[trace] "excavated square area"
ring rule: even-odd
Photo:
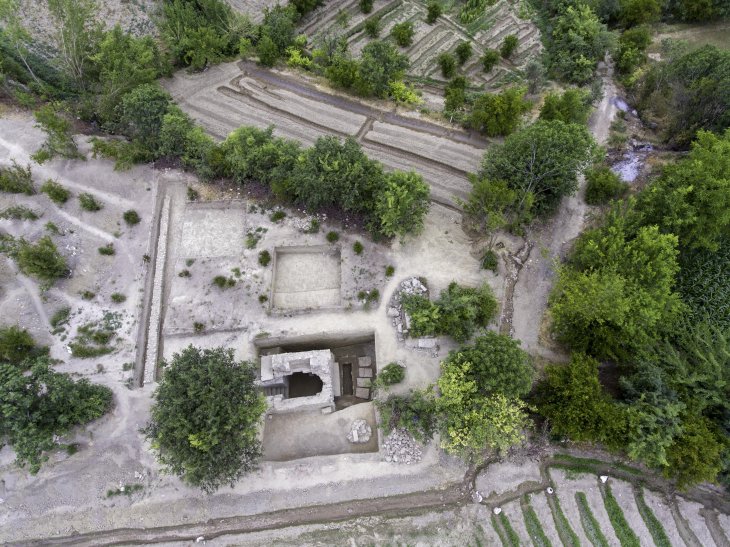
[[[296,310],[326,308],[335,308],[341,306],[341,255],[339,247],[327,245],[303,246],[279,247],[275,248],[274,271],[274,279],[272,293],[272,308],[282,310]]]
[[[182,234],[179,255],[188,258],[234,256],[242,253],[245,216],[241,210],[236,208],[226,210],[216,207],[207,208],[201,207],[188,207],[185,212],[185,216],[182,222]]]

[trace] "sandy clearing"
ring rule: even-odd
[[[678,496],[676,499],[677,505],[682,515],[692,531],[702,546],[711,546],[716,545],[702,515],[700,514],[700,510],[704,507],[702,504],[690,501]]]
[[[524,483],[529,482],[540,484],[542,481],[538,462],[529,460],[522,462],[515,462],[507,460],[490,465],[477,476],[475,483],[476,489],[486,498],[499,496],[511,491],[515,491],[518,487]]]

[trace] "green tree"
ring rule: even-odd
[[[574,353],[568,364],[556,364],[546,367],[546,379],[538,386],[537,395],[538,412],[549,420],[552,431],[555,435],[577,441],[586,441],[601,442],[612,448],[623,447],[627,425],[627,417],[624,409],[609,397],[603,390],[598,378],[598,362],[584,354]]]
[[[497,302],[489,285],[485,284],[478,288],[464,287],[459,286],[456,282],[452,282],[440,295],[435,304],[439,311],[438,332],[451,336],[458,342],[464,342],[470,338],[479,327],[486,327],[493,318],[497,310]]]
[[[540,112],[540,119],[548,121],[555,120],[582,125],[587,124],[591,109],[591,99],[589,90],[577,88],[566,89],[562,94],[553,92],[549,93],[546,97]]]
[[[263,36],[257,44],[257,52],[260,63],[264,66],[273,67],[280,57],[280,53],[273,40],[268,36]]]
[[[682,247],[693,249],[705,248],[713,251],[719,248],[720,242],[730,237],[730,128],[721,136],[700,130],[688,156],[665,169],[662,175],[651,184],[640,196],[639,209],[645,217],[645,222],[658,225],[663,232],[676,234]]]
[[[433,25],[435,22],[442,14],[443,9],[440,3],[436,0],[430,0],[427,6],[427,14],[426,21],[429,25]]]
[[[613,199],[617,199],[623,196],[628,190],[628,185],[621,180],[619,176],[612,171],[609,167],[603,165],[592,167],[584,173],[586,180],[585,202],[591,205],[601,205],[606,203]]]
[[[558,77],[572,83],[583,85],[591,80],[598,62],[604,56],[608,43],[607,33],[605,27],[588,5],[580,3],[574,5],[570,5],[560,12],[555,21],[549,45],[551,69]]]
[[[31,473],[35,474],[45,460],[44,453],[60,445],[58,438],[76,426],[85,424],[100,417],[110,409],[112,401],[112,393],[109,388],[89,383],[86,379],[75,381],[67,374],[52,371],[51,361],[46,355],[22,362],[22,367],[0,362],[0,437],[15,449],[17,463],[22,466],[28,465]]]
[[[372,41],[363,48],[361,57],[358,80],[363,91],[381,98],[387,97],[391,82],[402,80],[405,71],[409,65],[408,58],[400,53],[392,44],[379,41]]]
[[[652,40],[651,32],[649,28],[642,26],[629,29],[623,32],[619,38],[616,54],[616,66],[619,72],[623,74],[629,74],[634,71],[637,67],[645,62],[646,58],[646,50]]]
[[[626,450],[630,457],[654,468],[662,468],[668,465],[667,452],[682,430],[682,415],[686,408],[684,404],[678,401],[664,400],[655,392],[641,393],[640,398],[627,407],[628,426],[627,433],[628,442]]]
[[[665,469],[665,475],[676,479],[678,486],[682,489],[701,482],[715,482],[722,467],[722,455],[728,448],[728,441],[718,436],[716,429],[710,421],[701,416],[691,415],[682,424],[683,433],[676,438],[675,442],[669,449],[667,455],[667,465]]]
[[[46,140],[38,151],[31,156],[37,163],[42,163],[57,156],[72,159],[83,159],[84,157],[79,151],[72,134],[72,127],[71,123],[64,114],[59,112],[60,106],[49,103],[44,105],[35,112],[36,126],[46,134]]]
[[[44,236],[35,245],[20,239],[15,255],[19,267],[23,273],[34,276],[40,280],[45,284],[49,285],[59,278],[64,277],[68,274],[68,267],[65,259],[58,251],[55,245],[49,236]]]
[[[455,54],[459,65],[462,66],[470,59],[473,53],[471,43],[467,41],[464,41],[459,43],[455,50]]]
[[[407,47],[411,45],[413,41],[413,37],[415,33],[412,22],[406,21],[394,25],[391,30],[391,35],[396,42],[401,47]]]
[[[444,112],[453,116],[458,112],[462,111],[466,102],[466,91],[467,81],[465,77],[461,76],[457,76],[448,83],[445,88],[445,99]]]
[[[661,15],[662,4],[661,0],[620,0],[620,19],[623,24],[628,27],[654,22]]]
[[[484,72],[489,72],[499,63],[500,57],[499,52],[493,49],[486,49],[481,59]]]
[[[296,23],[297,17],[296,12],[291,5],[287,6],[277,5],[273,8],[266,10],[260,32],[262,37],[269,37],[274,43],[280,55],[294,42],[296,31]]]
[[[492,137],[508,135],[516,130],[524,113],[528,111],[531,105],[524,97],[526,88],[509,87],[498,94],[485,93],[478,96],[475,101],[466,122],[468,126],[483,133],[488,136]]]
[[[500,48],[500,53],[501,57],[506,59],[510,57],[517,47],[519,43],[517,36],[513,34],[510,34],[505,37],[502,44]]]
[[[261,446],[258,437],[258,426],[266,407],[266,402],[255,384],[256,376],[254,364],[247,362],[236,362],[232,350],[223,348],[201,349],[191,346],[174,355],[169,365],[165,364],[164,375],[155,393],[150,422],[144,430],[161,463],[171,472],[179,476],[187,483],[211,493],[226,484],[233,484],[244,475],[255,468],[261,455]]]
[[[570,264],[561,269],[551,300],[550,312],[553,320],[553,329],[559,340],[573,348],[601,358],[612,358],[624,356],[649,343],[670,327],[684,309],[678,295],[672,290],[678,268],[677,236],[661,234],[656,226],[644,226],[637,229],[632,223],[631,213],[613,211],[604,227],[585,232],[579,239]]]
[[[593,162],[596,154],[596,145],[586,127],[573,124],[566,124],[560,121],[539,121],[505,138],[504,144],[493,145],[487,150],[479,177],[494,180],[504,180],[517,194],[517,201],[514,207],[517,217],[528,221],[533,215],[542,216],[552,212],[558,205],[562,197],[577,191],[577,174]]]
[[[95,0],[48,0],[48,7],[56,22],[55,40],[58,52],[58,58],[69,78],[73,80],[79,88],[84,89],[90,79],[88,75],[91,69],[93,54],[97,51],[102,32],[102,25],[96,19],[98,8]]]
[[[515,340],[508,336],[497,334],[491,331],[486,331],[475,339],[472,345],[467,345],[450,352],[443,366],[461,363],[466,363],[470,365],[466,374],[466,378],[475,382],[478,394],[499,393],[512,398],[524,396],[531,390],[534,376],[534,368],[529,355],[519,347],[519,341]]]
[[[152,158],[156,155],[160,139],[160,133],[164,118],[167,113],[171,103],[171,96],[157,83],[139,85],[123,96],[118,109],[119,116],[118,129],[132,140],[138,141]]]
[[[454,56],[448,52],[444,52],[439,55],[437,59],[437,63],[438,63],[443,77],[448,79],[454,76],[456,69],[456,60]]]
[[[416,235],[422,231],[424,218],[430,206],[430,189],[421,176],[413,172],[405,172],[398,171],[386,174],[384,186],[376,193],[371,231],[377,234],[387,237],[403,237],[407,235]]]
[[[96,112],[103,125],[113,126],[117,119],[116,107],[121,102],[121,97],[137,86],[154,82],[158,76],[167,70],[165,60],[153,38],[148,36],[138,38],[129,33],[124,32],[118,24],[112,30],[105,32],[99,44],[98,50],[92,55],[91,60],[98,75],[98,90]]]
[[[468,229],[481,236],[489,237],[487,250],[491,251],[494,246],[497,232],[513,223],[519,225],[521,221],[513,217],[513,208],[517,200],[517,194],[515,190],[511,189],[505,181],[496,181],[486,178],[479,178],[471,176],[472,189],[467,202],[463,203],[466,220],[465,224]]]
[[[381,30],[381,22],[380,17],[375,16],[370,18],[365,21],[364,29],[367,36],[373,39],[378,38],[380,34]]]
[[[35,343],[32,337],[28,331],[20,328],[16,325],[0,327],[0,362],[4,362],[13,365],[19,365],[27,358],[33,356],[36,349]]]

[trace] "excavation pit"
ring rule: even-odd
[[[339,308],[341,304],[341,256],[339,247],[326,245],[319,246],[296,246],[275,248],[274,259],[274,275],[271,301],[273,310],[287,310],[328,309]]]

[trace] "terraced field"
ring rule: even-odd
[[[382,162],[388,169],[415,170],[431,185],[433,200],[452,207],[458,207],[458,199],[466,199],[470,186],[466,174],[477,170],[488,141],[465,132],[383,110],[321,91],[280,73],[263,69],[251,63],[240,62],[220,65],[200,74],[179,73],[165,84],[180,106],[199,122],[214,138],[223,139],[233,130],[245,124],[263,128],[273,125],[276,135],[297,140],[308,146],[324,135],[355,136],[368,156]]]
[[[459,13],[462,3],[446,5],[446,12],[433,26],[426,23],[426,3],[415,0],[377,0],[370,15],[361,14],[357,0],[341,0],[327,4],[327,9],[317,10],[302,23],[301,30],[311,37],[315,43],[325,35],[337,32],[344,34],[348,40],[350,49],[356,56],[370,40],[364,30],[365,20],[372,18],[381,18],[381,29],[380,38],[389,40],[390,31],[394,25],[406,21],[413,23],[415,33],[412,45],[403,51],[412,63],[408,75],[416,82],[427,85],[441,85],[445,83],[437,63],[437,56],[444,52],[453,52],[461,41],[471,42],[474,54],[461,71],[476,85],[484,85],[486,89],[496,89],[511,81],[518,80],[526,63],[541,52],[540,32],[530,19],[520,19],[519,4],[501,0],[489,7],[485,7],[482,13],[467,25],[460,25]],[[520,44],[510,60],[503,60],[489,73],[483,72],[480,60],[481,55],[486,48],[498,49],[508,34],[516,34]],[[346,28],[342,28],[337,22],[343,12],[347,14],[349,23]]]

